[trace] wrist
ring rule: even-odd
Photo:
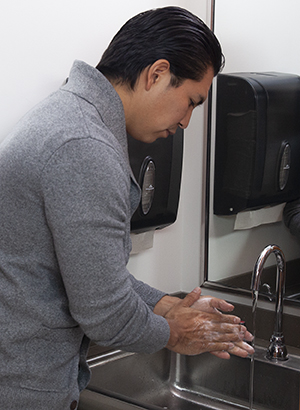
[[[153,310],[153,313],[157,314],[157,315],[165,317],[165,316],[174,305],[178,303],[181,299],[180,298],[167,295],[165,295],[158,301]]]

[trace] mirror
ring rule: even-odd
[[[226,64],[223,73],[246,72],[266,72],[271,71],[296,74],[300,75],[300,57],[297,44],[300,34],[300,27],[297,20],[300,13],[300,3],[296,0],[288,0],[275,3],[271,0],[225,0],[214,0],[214,30],[221,44],[226,60]],[[280,246],[286,258],[287,264],[287,286],[286,297],[300,292],[300,243],[290,233],[282,221],[262,225],[248,229],[238,230],[234,228],[236,215],[224,216],[214,215],[213,210],[214,164],[216,104],[216,82],[213,83],[210,103],[211,125],[208,135],[206,219],[206,236],[205,287],[223,288],[249,294],[252,270],[258,256],[265,246],[274,243]],[[275,292],[275,276],[274,272],[275,257],[271,256],[267,262],[263,280],[269,287],[265,286],[261,293]]]

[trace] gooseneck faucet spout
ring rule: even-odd
[[[257,260],[253,271],[251,289],[258,294],[261,276],[265,262],[271,253],[275,254],[277,266],[276,294],[275,321],[274,331],[270,341],[270,345],[267,351],[267,358],[271,360],[288,360],[287,350],[284,341],[284,337],[282,331],[283,300],[285,289],[286,267],[284,254],[278,246],[273,244],[274,245],[269,245],[262,251]]]

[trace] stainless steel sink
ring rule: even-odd
[[[209,354],[205,354],[189,357],[176,354],[164,349],[159,352],[151,355],[125,353],[121,351],[114,351],[92,359],[89,363],[92,371],[91,381],[87,389],[82,393],[79,410],[126,410],[137,409],[160,410],[164,409],[177,410],[210,410],[249,409],[250,359],[243,359],[232,356],[230,360],[219,359]],[[265,348],[256,347],[254,366],[254,409],[263,410],[299,410],[300,358],[292,354],[287,362],[275,363],[265,359]]]

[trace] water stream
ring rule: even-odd
[[[251,355],[250,369],[250,373],[249,392],[249,410],[253,410],[253,406],[254,386],[254,354]],[[252,332],[254,337],[252,343],[252,345],[255,349],[255,343],[256,323],[256,310],[258,299],[258,291],[253,291],[252,294],[252,314],[253,332]]]

